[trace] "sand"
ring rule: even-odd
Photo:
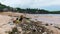
[[[15,25],[6,24],[11,20],[11,17],[3,15],[0,15],[0,34],[8,34],[4,32],[9,31],[11,31],[11,27]],[[5,25],[4,26],[4,24],[5,24]]]
[[[21,13],[4,12],[0,14],[0,26],[4,24],[6,24],[6,25],[4,25],[4,26],[0,27],[0,34],[7,34],[7,33],[5,33],[6,31],[11,31],[12,26],[14,27],[15,25],[10,25],[10,24],[7,24],[13,18],[7,15],[12,15],[12,16],[16,16],[17,15],[17,16],[24,15],[24,14]],[[26,17],[33,18],[34,19],[34,18],[37,18],[37,17],[39,18],[47,18],[53,21],[55,20],[58,20],[59,19],[59,17],[51,17],[51,16],[50,17],[49,16],[46,16],[44,17],[44,16],[43,17],[40,16],[40,17],[38,17],[38,16],[36,17],[36,16],[33,16],[33,15],[28,15],[28,16],[26,15]],[[60,30],[57,29],[58,29],[52,26],[48,26],[46,28],[50,30],[53,30],[54,33],[53,34],[60,34]],[[45,22],[44,20],[43,22]],[[57,18],[58,18],[58,19]]]
[[[11,16],[18,16],[23,15],[23,13],[19,13],[13,12],[4,12],[0,13],[0,15],[4,15]]]

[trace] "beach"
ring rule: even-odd
[[[31,20],[33,20],[34,21],[35,19],[37,19],[37,21],[42,21],[42,23],[49,23],[49,24],[52,23],[52,24],[60,24],[60,17],[59,16],[47,16],[46,14],[45,16],[41,16],[41,15],[40,16],[39,15],[31,15],[31,14],[27,14],[26,17],[31,18]],[[5,15],[0,14],[0,25],[1,27],[0,27],[0,30],[1,32],[0,32],[1,34],[5,34],[6,29],[8,31],[11,30],[12,27],[14,27],[15,25],[10,25],[10,24],[7,24],[12,19],[12,17],[8,15],[9,13],[7,15],[5,14]],[[49,26],[46,26],[47,29],[52,30],[54,33],[53,34],[60,34],[60,30],[50,25]],[[14,16],[17,15],[19,16],[22,15],[21,13],[20,14],[19,13],[14,13]],[[6,24],[6,25],[3,26],[3,24]],[[11,15],[11,14],[10,14]],[[19,14],[19,15],[18,14]],[[24,15],[24,14],[23,14]],[[13,15],[12,15],[13,16]],[[59,26],[60,26],[60,25]]]

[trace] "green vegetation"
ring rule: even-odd
[[[4,12],[2,11],[5,9],[9,11],[16,12],[24,13],[35,14],[60,14],[60,11],[50,11],[42,9],[32,9],[28,8],[24,9],[18,8],[14,8],[4,5],[0,3],[0,12]]]

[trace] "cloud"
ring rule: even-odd
[[[56,6],[60,5],[60,0],[0,0],[1,3],[12,7],[16,7],[27,8],[39,8],[46,7],[54,6],[58,5]]]
[[[32,6],[36,8],[37,8],[49,6],[58,5],[60,5],[60,0],[46,0],[44,1],[37,1],[33,3],[34,4],[30,6],[32,7]]]

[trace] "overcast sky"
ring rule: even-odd
[[[0,0],[1,3],[6,5],[9,6],[14,7],[27,8],[36,8],[48,10],[60,10],[60,0]]]

